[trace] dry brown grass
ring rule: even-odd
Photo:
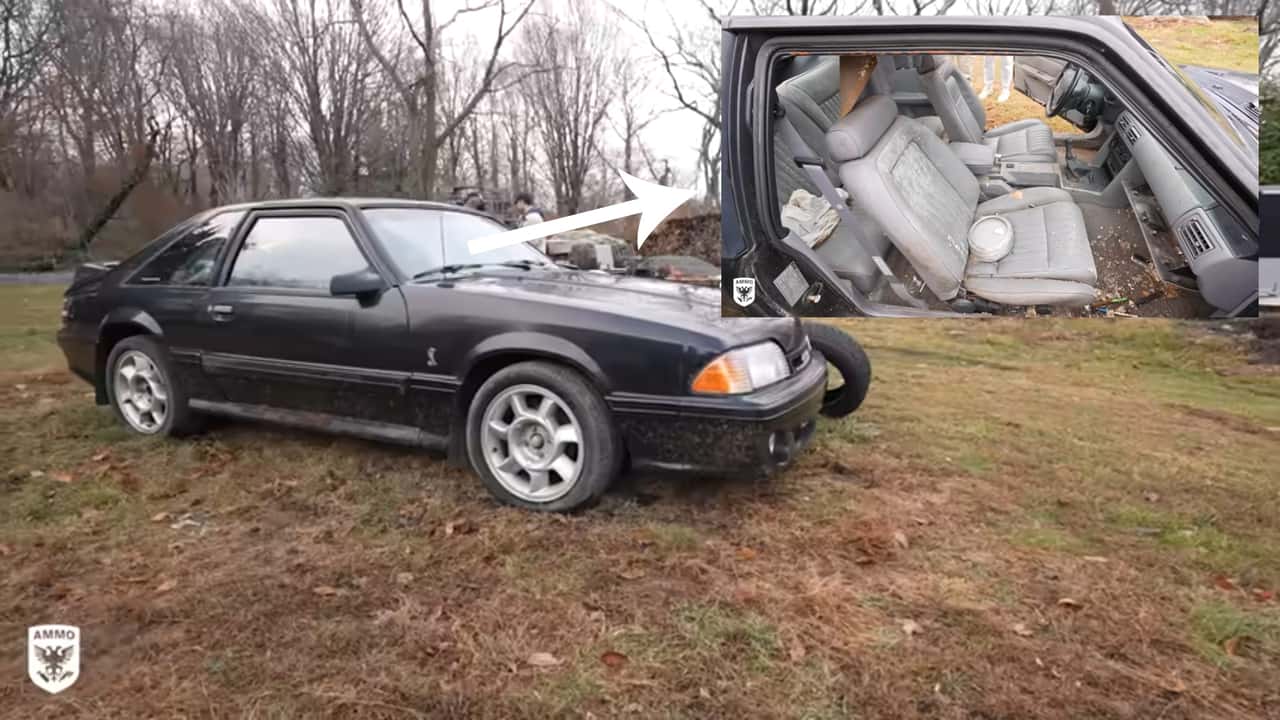
[[[1234,336],[1165,322],[845,322],[867,344],[877,375],[866,407],[849,420],[823,424],[817,444],[791,471],[766,483],[675,477],[628,478],[593,511],[569,518],[533,515],[494,505],[472,476],[412,450],[240,424],[220,424],[191,441],[156,441],[129,436],[60,369],[52,348],[31,348],[0,377],[0,635],[11,639],[0,665],[0,715],[97,717],[539,717],[1270,718],[1280,713],[1280,606],[1265,594],[1280,587],[1274,453],[1280,418],[1280,375],[1247,371],[1247,351]],[[21,640],[26,624],[78,623],[85,634],[83,678],[59,697],[46,696],[26,680]],[[57,297],[50,291],[7,288],[0,301],[29,297],[33,309],[0,337],[46,336]],[[533,653],[550,653],[558,665],[530,665]]]

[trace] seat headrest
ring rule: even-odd
[[[858,159],[869,152],[894,122],[898,115],[896,103],[888,96],[876,95],[864,99],[847,115],[835,123],[826,136],[828,151],[834,161],[840,163]]]
[[[915,64],[919,74],[925,74],[934,70],[938,64],[932,55],[922,54],[915,57]]]

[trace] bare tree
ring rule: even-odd
[[[519,56],[524,65],[545,70],[527,78],[520,88],[544,153],[558,210],[562,214],[576,213],[582,207],[588,175],[598,166],[600,135],[607,112],[616,94],[615,71],[618,60],[613,50],[616,39],[616,30],[596,15],[586,0],[571,0],[566,12],[532,19],[522,39]]]
[[[413,61],[402,66],[387,53],[371,19],[383,8],[373,6],[372,0],[350,0],[354,16],[366,44],[402,102],[409,122],[409,139],[417,148],[417,190],[425,197],[432,197],[436,190],[438,167],[441,148],[452,139],[487,94],[512,82],[513,65],[500,59],[503,46],[531,10],[534,0],[511,6],[507,0],[484,0],[476,4],[467,4],[446,18],[440,18],[428,0],[421,0],[418,20],[411,18],[403,0],[394,0],[403,31],[409,36],[417,54]],[[444,34],[462,15],[497,10],[496,33],[482,64],[467,63],[481,68],[474,86],[459,94],[456,108],[447,115],[441,112],[442,98],[446,95],[445,78]]]
[[[213,204],[246,197],[246,130],[254,103],[266,99],[254,94],[261,84],[262,59],[258,47],[250,41],[250,30],[257,16],[234,0],[209,0],[193,12],[179,14],[170,19],[169,31],[173,60],[174,96],[182,108],[183,119],[199,139],[210,178],[209,201]]]
[[[341,195],[354,185],[357,147],[367,103],[368,82],[373,72],[373,62],[367,47],[354,27],[340,13],[346,7],[337,0],[276,0],[272,21],[266,28],[272,36],[262,40],[278,47],[286,80],[281,84],[297,118],[305,128],[313,153],[305,158],[315,189],[322,194]]]
[[[52,49],[55,36],[56,13],[42,0],[0,0],[0,190],[9,189],[10,183],[7,158],[10,144],[19,131],[18,113],[29,99],[29,92],[35,85],[45,61]]]
[[[644,154],[641,133],[659,117],[659,112],[645,102],[651,87],[643,68],[634,60],[629,58],[623,64],[618,77],[619,85],[619,94],[615,116],[611,123],[623,145],[621,169],[628,174],[636,175],[639,161]],[[625,194],[628,199],[635,197],[628,187]]]

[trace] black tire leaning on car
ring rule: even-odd
[[[105,385],[109,402],[117,418],[129,429],[140,434],[161,435],[176,437],[187,435],[199,431],[202,426],[202,417],[188,407],[188,397],[178,381],[171,358],[165,346],[155,338],[145,335],[136,335],[123,339],[114,345],[105,364]],[[126,416],[117,392],[116,380],[119,367],[123,360],[132,354],[140,354],[149,360],[163,383],[167,394],[167,408],[163,419],[153,431],[139,430]]]
[[[826,324],[806,322],[804,326],[813,347],[823,354],[827,362],[834,366],[844,379],[844,385],[826,391],[821,410],[824,416],[835,418],[843,417],[853,412],[862,404],[868,390],[871,378],[871,367],[869,359],[860,344],[845,332]]]
[[[470,463],[491,493],[502,502],[527,509],[555,512],[566,512],[584,508],[596,503],[620,471],[624,450],[607,405],[598,391],[575,370],[552,362],[527,361],[500,370],[483,383],[471,401],[466,420],[466,447]],[[493,403],[505,393],[532,387],[549,391],[566,405],[576,423],[579,433],[578,458],[582,466],[571,486],[562,496],[544,502],[522,498],[508,489],[491,468],[486,456],[485,418]],[[507,455],[514,453],[507,441]]]

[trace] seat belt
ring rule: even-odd
[[[878,252],[873,252],[860,226],[848,205],[838,192],[826,171],[825,162],[819,157],[812,156],[810,149],[783,113],[776,118],[784,140],[790,148],[795,162],[806,174],[832,208],[836,211],[840,221],[846,225],[864,252],[868,254],[878,270],[886,279],[895,295],[901,300],[917,308],[927,308],[926,303],[911,294]]]

